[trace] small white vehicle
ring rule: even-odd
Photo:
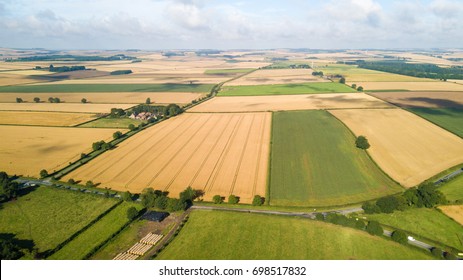
[[[409,236],[407,237],[409,241],[415,241],[415,239],[411,236]]]

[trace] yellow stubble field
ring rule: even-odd
[[[50,172],[65,167],[69,162],[80,158],[81,153],[87,153],[91,151],[92,142],[103,140],[107,141],[112,139],[112,134],[118,130],[112,129],[74,128],[22,126],[0,126],[0,133],[2,136],[2,141],[0,141],[0,170],[7,172],[9,174],[13,174],[38,177],[40,170],[45,169]]]
[[[0,124],[15,125],[25,125],[48,126],[74,126],[91,120],[96,118],[95,114],[87,113],[76,113],[54,112],[33,112],[25,111],[21,112],[15,111],[0,111]]]
[[[119,108],[126,109],[134,106],[134,104],[101,104],[89,103],[85,104],[79,103],[33,103],[30,102],[26,103],[0,103],[0,111],[24,111],[47,112],[65,112],[88,113],[110,113],[111,108]],[[3,101],[4,94],[0,94],[0,101]],[[37,94],[33,96],[41,96],[43,95]],[[6,97],[5,100],[9,100]]]
[[[277,84],[296,83],[319,82],[331,82],[328,80],[326,80],[317,76],[312,76],[312,69],[262,69],[253,72],[238,79],[226,83],[227,86],[254,85]]]
[[[362,135],[366,136],[371,146],[368,151],[377,164],[390,176],[405,187],[412,187],[440,172],[463,162],[463,139],[413,114],[401,109],[357,109],[353,110],[333,110],[329,112],[348,126],[357,136]]]
[[[334,94],[320,94],[298,95],[253,96],[248,96],[216,97],[190,109],[189,112],[258,112],[289,110],[333,109],[358,108],[389,108],[393,106],[377,98],[361,93],[339,93]]]
[[[100,183],[102,187],[106,187],[122,191],[128,190],[136,194],[149,187],[166,191],[175,197],[188,186],[205,191],[204,200],[211,200],[214,195],[220,195],[227,198],[231,193],[239,196],[241,202],[250,203],[255,194],[265,196],[270,138],[271,113],[216,114],[186,114],[168,120],[140,133],[124,142],[116,149],[108,152],[68,175],[64,179],[89,180]]]
[[[445,206],[440,206],[439,209],[445,214],[453,219],[460,224],[463,225],[463,205],[449,205]]]

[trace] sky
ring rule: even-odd
[[[397,1],[363,0],[282,0],[231,1],[215,0],[133,0],[129,1],[111,0],[0,0],[0,47],[22,48],[73,49],[139,49],[150,50],[173,49],[261,49],[284,48],[340,49],[426,48],[463,48],[463,0],[408,0]]]

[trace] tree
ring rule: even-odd
[[[168,200],[166,196],[162,195],[158,197],[157,197],[154,204],[155,207],[160,209],[162,210],[166,209]]]
[[[239,202],[239,198],[236,196],[232,194],[228,197],[228,203],[231,204],[237,204]]]
[[[431,208],[439,204],[444,204],[446,203],[446,199],[444,194],[437,189],[437,186],[431,183],[421,184],[417,189],[417,193],[426,208]]]
[[[398,201],[395,196],[386,196],[388,197],[383,197],[378,199],[376,203],[376,205],[380,208],[381,212],[386,213],[393,213],[393,211],[397,209],[399,204]]]
[[[84,153],[81,153],[80,159],[83,159],[87,157],[88,156]]]
[[[176,104],[169,104],[166,108],[165,106],[165,111],[164,115],[173,116],[175,116],[183,112],[183,110]]]
[[[151,104],[151,99],[148,97],[145,102],[147,104]]]
[[[344,77],[341,77],[339,81],[339,83],[345,84],[346,81]]]
[[[443,257],[443,251],[439,248],[435,247],[434,246],[431,250],[432,255],[439,259],[442,259]]]
[[[10,240],[6,240],[2,238],[1,240],[0,238],[0,259],[3,260],[16,260],[25,255],[21,252],[20,247],[15,244],[11,241]]]
[[[355,88],[356,90],[357,86],[356,84],[352,84],[351,86],[354,90]]]
[[[366,231],[372,235],[376,235],[379,236],[383,235],[383,230],[380,224],[376,221],[369,221],[366,227]]]
[[[355,224],[355,228],[362,230],[365,229],[365,224],[362,220],[358,219],[359,220],[356,220]]]
[[[68,183],[73,185],[76,184],[75,180],[71,178],[68,180]]]
[[[127,192],[122,193],[121,197],[123,201],[125,201],[129,202],[133,201],[132,195],[129,191],[125,191]]]
[[[9,200],[17,196],[17,191],[18,193],[19,186],[17,182],[13,182],[6,172],[0,172],[0,198],[3,200]]]
[[[132,131],[136,130],[136,128],[134,124],[129,124],[128,127],[129,130]]]
[[[188,206],[186,202],[180,199],[172,198],[168,198],[167,201],[166,211],[171,212],[181,211],[185,210]]]
[[[42,169],[39,174],[40,174],[40,177],[43,178],[50,176],[49,175],[47,171],[48,170]]]
[[[360,85],[357,89],[357,91],[361,92],[362,91],[365,89],[361,86]]]
[[[325,218],[323,214],[319,213],[318,212],[315,216],[316,220],[323,221],[324,221]]]
[[[130,221],[134,220],[137,216],[139,212],[138,211],[135,207],[132,206],[127,209],[127,217]]]
[[[85,187],[90,188],[94,187],[94,183],[90,180],[88,180],[85,185]]]
[[[400,230],[397,230],[393,232],[391,236],[392,240],[397,242],[401,244],[406,244],[408,240],[407,234],[404,232]]]
[[[35,103],[40,103],[40,98],[38,97],[34,97],[34,99],[33,99]]]
[[[457,260],[457,258],[453,253],[449,252],[445,252],[444,254],[444,258],[447,260]]]
[[[23,103],[24,102],[22,98],[17,97],[16,100],[17,103]]]
[[[370,146],[370,145],[366,137],[361,135],[359,136],[358,136],[355,143],[357,148],[363,149],[365,150],[369,148]]]
[[[158,196],[158,192],[157,194],[152,188],[146,188],[148,189],[144,189],[141,194],[141,202],[144,207],[152,207],[155,205],[155,201]]]
[[[81,103],[85,104],[86,102],[87,104],[87,99],[86,98],[82,98],[81,101]]]
[[[214,195],[212,199],[213,203],[216,204],[221,204],[223,202],[223,198],[219,195]]]
[[[60,98],[56,97],[54,99],[54,103],[60,103],[61,102]]]
[[[381,211],[380,209],[375,203],[371,202],[366,202],[362,204],[362,208],[366,214],[371,214],[380,213]]]
[[[54,102],[54,98],[53,97],[49,97],[48,100],[51,104],[52,103]]]
[[[252,202],[252,205],[257,206],[261,206],[263,204],[264,198],[259,195],[255,195]]]

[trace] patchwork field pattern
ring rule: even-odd
[[[0,143],[0,170],[13,174],[37,177],[42,169],[49,171],[57,170],[66,166],[70,162],[80,158],[81,153],[87,153],[91,151],[92,143],[101,140],[111,140],[113,133],[117,131],[116,129],[73,128],[51,127],[17,126],[0,126],[0,135],[2,135],[2,140]]]
[[[229,86],[257,85],[281,84],[296,83],[319,82],[330,82],[329,80],[325,80],[319,77],[313,76],[311,69],[261,69],[237,79],[229,82],[224,85]]]
[[[368,200],[399,192],[403,189],[387,177],[371,160],[364,151],[355,147],[355,139],[351,133],[342,123],[325,111],[300,111],[296,112],[275,112],[273,118],[270,193],[270,205],[277,205],[320,206],[343,205]]]
[[[0,111],[0,124],[17,125],[25,125],[48,126],[74,126],[91,120],[97,117],[94,114],[82,113],[72,113],[50,112],[30,112],[4,111]]]
[[[396,90],[398,91],[402,90],[417,91],[463,91],[463,85],[449,82],[431,81],[433,82],[362,82],[361,84],[366,91]]]
[[[272,95],[294,95],[299,94],[342,93],[355,92],[357,91],[343,84],[331,82],[313,82],[311,83],[285,84],[259,85],[241,86],[226,86],[222,88],[218,95],[221,96],[249,96]]]
[[[332,109],[363,108],[388,108],[392,107],[390,104],[371,96],[361,93],[350,94],[327,94],[317,95],[313,94],[307,95],[251,96],[233,97],[216,97],[190,109],[189,112],[256,112],[292,110]]]
[[[357,135],[362,135],[366,136],[371,145],[368,151],[381,168],[390,176],[405,187],[412,187],[440,172],[463,162],[463,140],[457,136],[409,112],[399,109],[358,109],[356,110],[332,110],[331,113],[343,122]]]
[[[161,123],[136,135],[123,143],[116,149],[106,153],[68,175],[66,179],[70,178],[101,183],[101,186],[123,191],[127,190],[137,193],[148,187],[168,191],[175,197],[188,186],[205,191],[204,199],[209,200],[216,194],[226,197],[230,194],[235,194],[241,198],[241,202],[250,203],[255,194],[265,195],[269,149],[271,113],[247,113],[245,114],[185,114]]]
[[[415,107],[436,108],[459,108],[463,109],[463,92],[447,92],[443,91],[439,92],[420,91],[418,92],[379,92],[371,93],[370,95],[374,96],[386,101],[394,104],[401,107],[411,108]]]

